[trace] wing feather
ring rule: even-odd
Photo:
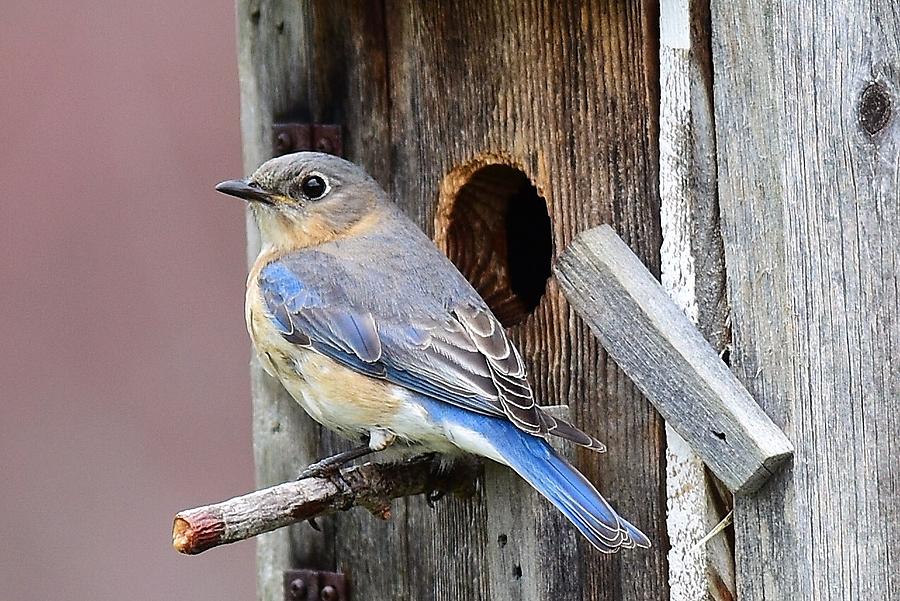
[[[312,286],[289,265],[275,260],[260,272],[259,285],[272,319],[284,338],[296,344],[313,349],[361,373],[385,379],[425,395],[478,413],[507,418],[519,428],[534,435],[553,434],[595,450],[604,450],[601,443],[575,427],[544,412],[537,405],[525,374],[525,365],[518,351],[507,337],[501,325],[486,307],[475,302],[459,302],[445,309],[442,315],[411,319],[384,311],[378,313],[355,304],[331,287],[325,290]]]

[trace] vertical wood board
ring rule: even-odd
[[[900,503],[900,410],[900,361],[896,360],[900,341],[900,119],[900,13],[892,0],[811,3],[765,0],[713,1],[713,52],[719,185],[734,340],[732,362],[740,378],[795,442],[794,462],[754,496],[736,499],[735,513],[738,592],[742,600],[812,598],[825,600],[882,598],[900,590],[900,531],[897,526]]]
[[[717,350],[724,353],[728,340],[724,261],[716,186],[715,132],[713,119],[709,0],[663,0],[660,4],[660,186],[662,243],[660,280],[667,292]],[[730,529],[701,546],[697,545],[732,508],[731,494],[715,478],[681,436],[666,424],[667,525],[671,546],[668,557],[671,598],[683,601],[729,601],[735,598],[733,537]]]

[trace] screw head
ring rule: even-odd
[[[290,151],[292,147],[292,139],[290,133],[283,131],[277,135],[276,140],[276,150],[280,153],[284,154]]]
[[[308,588],[306,583],[299,577],[291,582],[289,586],[290,590],[291,598],[299,600],[305,600],[307,596],[307,592]]]
[[[337,601],[339,597],[337,592],[335,588],[331,585],[327,585],[322,588],[320,595],[321,601]]]

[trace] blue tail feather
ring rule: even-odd
[[[630,548],[636,546],[649,547],[650,543],[646,536],[617,514],[591,483],[562,457],[544,440],[520,431],[514,427],[507,430],[506,436],[490,439],[494,446],[514,470],[561,511],[592,544],[603,552],[615,552],[619,547]]]
[[[561,511],[572,524],[598,549],[605,552],[616,552],[619,548],[650,547],[650,540],[634,526],[619,516],[591,483],[552,448],[544,439],[524,432],[505,419],[489,417],[441,404],[435,407],[429,407],[432,416],[475,433],[510,467]],[[479,452],[474,448],[465,450]]]

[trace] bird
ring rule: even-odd
[[[361,445],[312,465],[313,470],[333,469],[365,455],[379,451],[430,452],[452,457],[470,453],[508,466],[555,506],[594,547],[605,553],[650,545],[649,538],[615,511],[593,484],[547,442],[550,435],[602,453],[605,445],[568,422],[548,414],[537,405],[521,354],[480,295],[424,232],[408,218],[366,170],[337,156],[314,152],[297,152],[276,157],[262,164],[249,178],[223,181],[215,190],[247,201],[260,233],[260,252],[248,275],[245,304],[246,326],[262,367],[320,424]]]

